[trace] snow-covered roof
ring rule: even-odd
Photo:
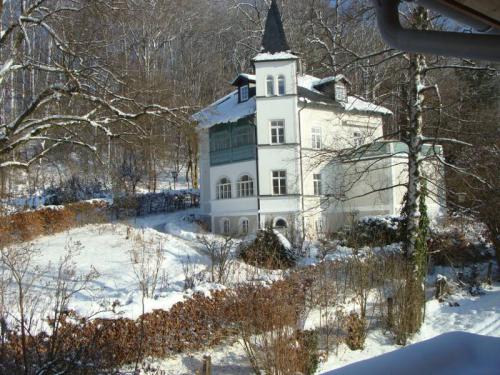
[[[335,105],[340,106],[346,111],[355,111],[376,113],[384,115],[389,115],[393,113],[390,110],[382,106],[367,101],[362,98],[355,96],[348,96],[347,102],[338,102],[326,95],[316,88],[327,82],[343,79],[343,76],[330,77],[322,79],[308,75],[303,75],[298,77],[298,87],[299,101],[306,103],[312,103],[324,105]],[[234,91],[228,95],[217,101],[194,115],[193,119],[199,123],[198,127],[203,129],[212,127],[217,124],[231,123],[252,115],[256,114],[256,100],[254,96],[247,101],[239,103],[238,92]],[[237,78],[245,78],[251,81],[255,81],[255,75],[247,74],[240,74]]]
[[[299,100],[306,103],[314,102],[314,103],[327,105],[332,103],[332,100],[326,95],[316,88],[317,87],[329,82],[345,79],[344,76],[340,75],[321,79],[308,75],[304,75],[298,77],[298,86],[303,88],[315,94],[313,98],[305,93],[302,96],[299,91]],[[367,101],[361,97],[349,95],[346,102],[335,102],[343,107],[347,111],[356,111],[377,113],[385,115],[391,115],[392,111],[382,106]]]
[[[298,57],[292,53],[286,52],[269,53],[263,52],[264,53],[260,53],[256,56],[253,59],[254,62],[265,61],[276,61],[283,60],[298,59]]]
[[[233,91],[228,95],[217,101],[201,111],[193,115],[193,118],[199,123],[198,127],[203,129],[205,128],[209,128],[217,124],[236,122],[238,120],[255,114],[256,110],[256,105],[255,96],[244,102],[239,103],[238,98],[238,91]]]
[[[321,86],[331,82],[335,82],[344,81],[350,84],[351,84],[349,80],[343,75],[342,74],[338,74],[338,75],[327,77],[324,78],[319,80],[316,84],[315,82],[315,86]]]
[[[232,81],[232,85],[236,85],[241,79],[244,79],[251,82],[255,82],[256,78],[256,76],[251,74],[241,73]]]

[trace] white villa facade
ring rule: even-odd
[[[299,59],[289,51],[277,7],[274,1],[268,16],[262,52],[254,58],[255,74],[240,74],[233,82],[236,90],[195,115],[197,121],[200,146],[200,163],[201,211],[209,220],[212,232],[234,235],[252,233],[268,225],[280,228],[292,228],[298,234],[316,235],[340,229],[351,223],[353,219],[370,215],[396,215],[400,213],[406,186],[406,148],[403,143],[386,141],[383,137],[383,122],[385,117],[393,115],[390,110],[349,94],[349,82],[343,75],[321,79],[301,74]],[[434,198],[428,200],[428,208],[433,217],[439,214],[444,201],[441,170],[431,157],[427,169],[429,178],[437,183],[428,184]],[[431,151],[441,152],[441,148],[434,146]]]

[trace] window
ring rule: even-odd
[[[276,121],[271,121],[271,144],[283,144],[285,143],[284,130],[284,120],[274,120]]]
[[[222,233],[226,235],[228,235],[230,232],[230,220],[226,218],[222,220]]]
[[[287,227],[287,222],[283,219],[279,218],[281,219],[277,219],[275,223],[275,228],[280,229],[288,228]]]
[[[286,180],[286,171],[273,171],[272,174],[273,190],[273,194],[276,195],[286,195],[287,193]]]
[[[335,97],[336,101],[346,102],[347,100],[347,92],[345,84],[341,83],[336,83],[335,86]]]
[[[249,126],[238,127],[234,128],[232,135],[232,146],[237,147],[255,144],[255,131],[253,127]]]
[[[217,185],[216,189],[216,193],[217,193],[216,199],[230,199],[231,197],[231,182],[230,180],[226,178],[222,178]]]
[[[283,96],[281,95],[285,95],[286,91],[286,84],[285,77],[282,75],[281,74],[278,78],[278,95]]]
[[[354,147],[359,147],[364,144],[363,136],[361,132],[354,132],[353,135],[353,143]]]
[[[212,152],[214,152],[226,150],[231,148],[231,140],[230,133],[227,131],[218,131],[220,132],[216,132],[211,135],[210,140],[210,147]]]
[[[274,96],[275,94],[274,84],[274,80],[273,76],[268,76],[266,81],[267,83],[267,96]]]
[[[321,132],[321,128],[313,128],[312,131],[312,148],[315,149],[321,149],[322,145]]]
[[[245,218],[241,220],[241,225],[240,223],[241,229],[241,234],[246,235],[249,233],[249,220]]]
[[[314,174],[313,177],[314,191],[314,195],[321,195],[322,193],[322,181],[321,174]]]
[[[321,219],[317,219],[315,222],[315,228],[316,234],[320,235],[321,234],[323,233],[323,220]]]
[[[248,100],[249,96],[249,89],[248,85],[247,85],[240,87],[240,102],[243,102]]]
[[[239,179],[238,184],[238,197],[249,197],[254,195],[254,187],[253,180],[250,176],[246,175],[244,175]]]

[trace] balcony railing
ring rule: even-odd
[[[218,151],[210,151],[210,162],[211,166],[219,165],[237,162],[256,159],[256,145],[246,145]]]

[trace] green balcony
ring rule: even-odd
[[[231,163],[249,160],[256,160],[256,145],[246,145],[242,146],[220,151],[214,151],[210,152],[210,162],[211,166],[213,166]]]

